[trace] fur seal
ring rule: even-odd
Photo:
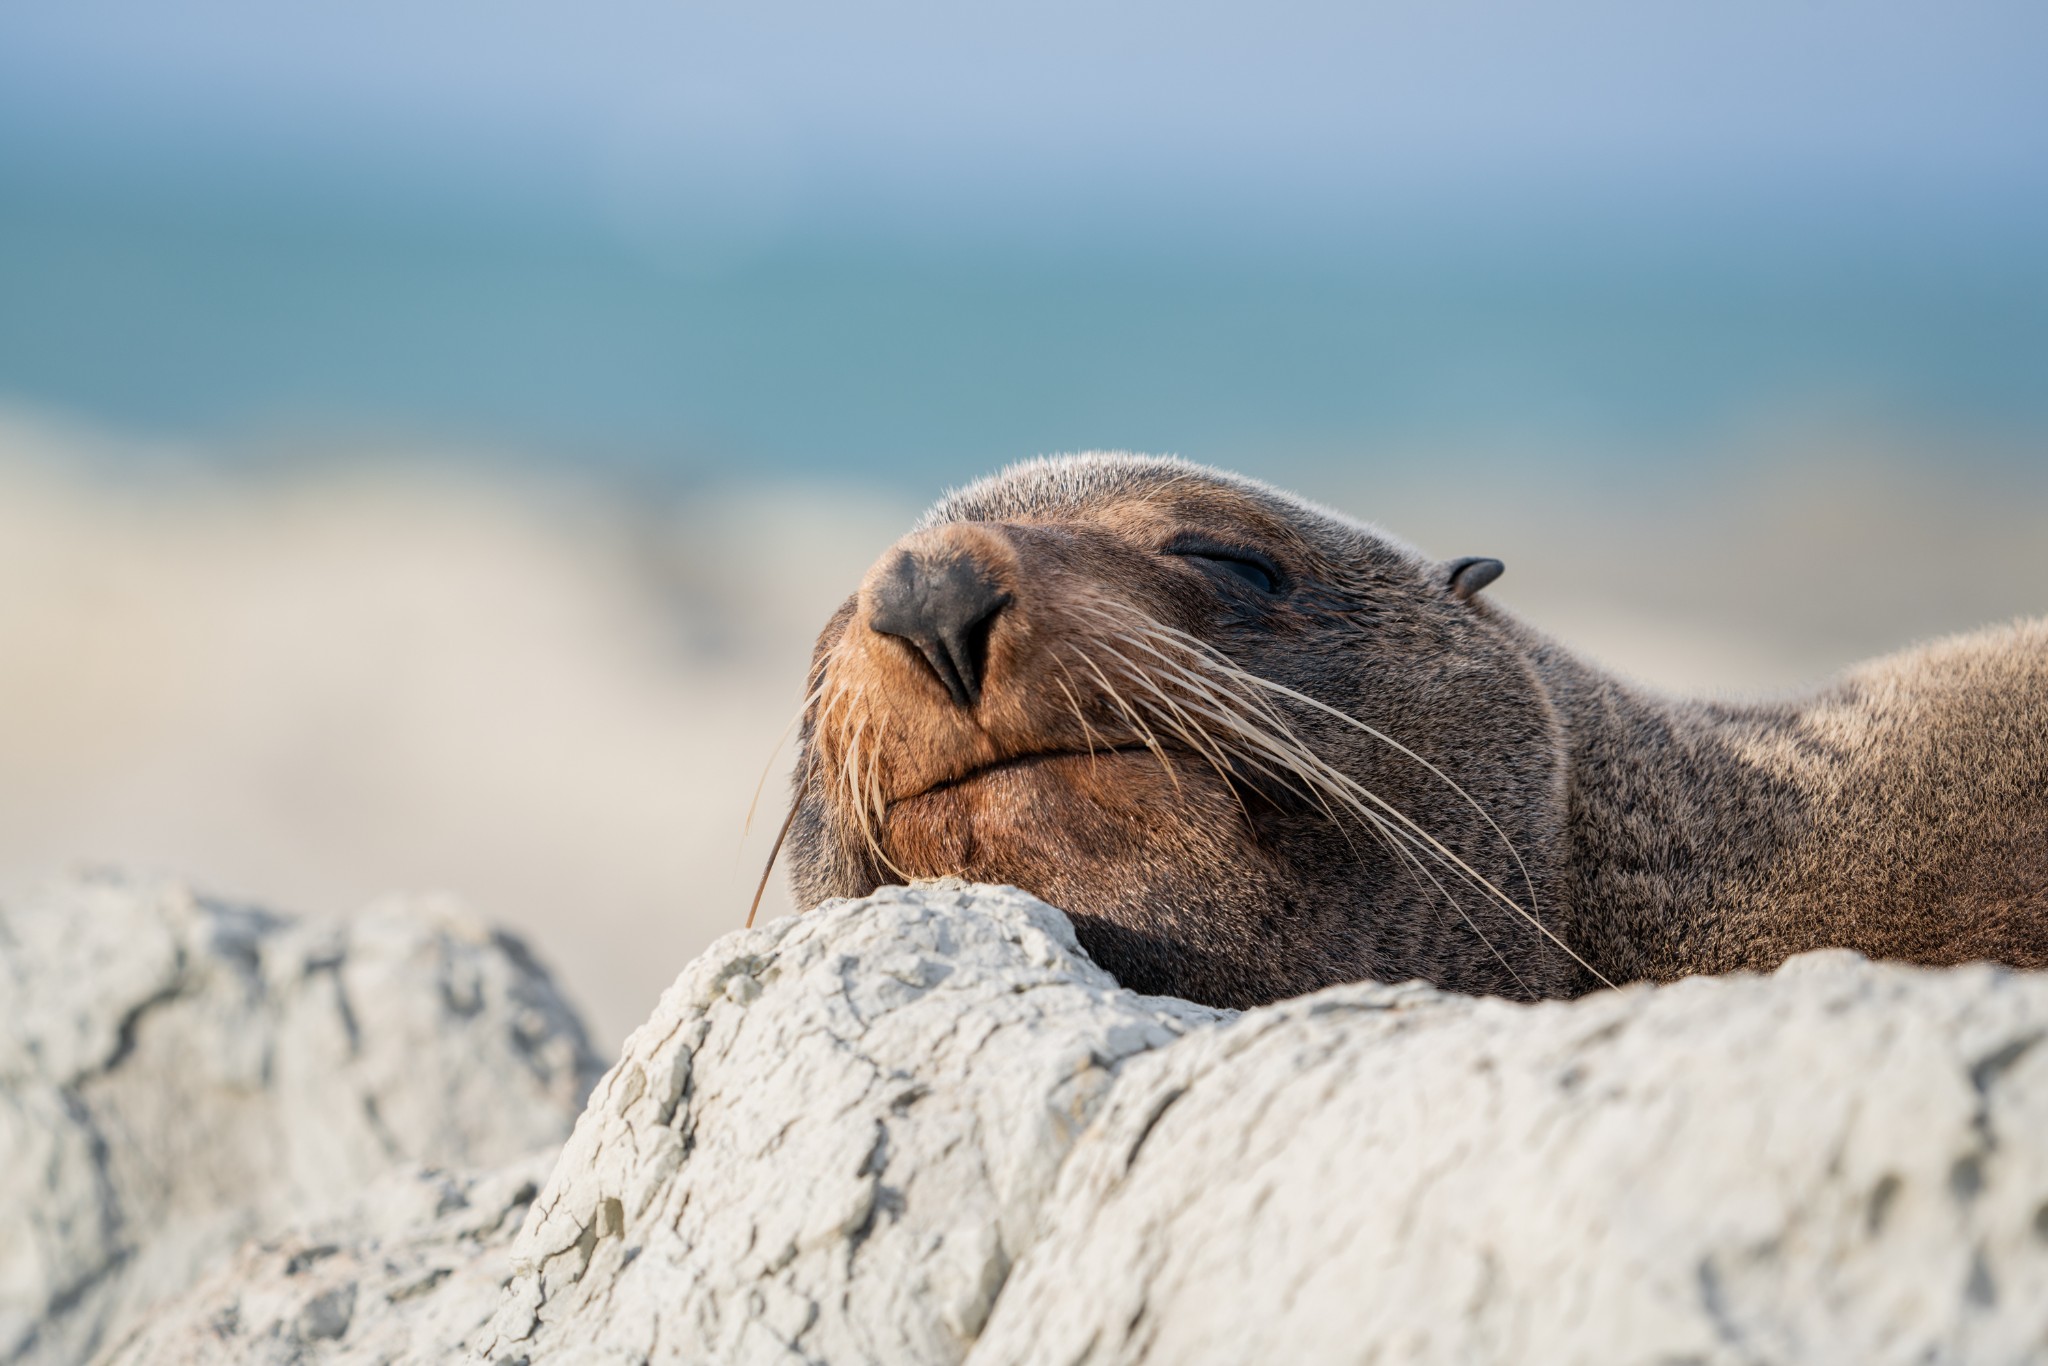
[[[799,905],[866,893],[882,883],[942,875],[1016,884],[1069,911],[1085,948],[1129,988],[1241,1008],[1348,980],[1422,978],[1448,989],[1523,998],[1572,996],[1604,984],[1773,967],[1791,954],[1831,945],[1933,965],[1979,959],[2048,966],[2048,620],[1938,642],[1859,667],[1807,696],[1752,702],[1672,700],[1605,673],[1490,603],[1481,592],[1502,570],[1489,558],[1435,562],[1381,531],[1257,482],[1170,459],[1095,454],[1025,462],[947,496],[878,561],[820,634],[814,655],[786,841]]]

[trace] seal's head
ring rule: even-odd
[[[1490,559],[1434,563],[1386,535],[1268,487],[1170,459],[1088,455],[1024,463],[945,498],[879,559],[822,632],[814,656],[788,841],[799,904],[866,893],[881,883],[947,875],[1020,886],[1068,911],[1088,951],[1132,989],[1242,1007],[1348,980],[1424,978],[1450,988],[1522,996],[1569,994],[1590,984],[1544,920],[1559,888],[1565,788],[1557,723],[1528,660],[1533,639],[1473,595],[1500,570]]]

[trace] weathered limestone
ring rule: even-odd
[[[974,1363],[1483,1362],[1487,1363],[2024,1362],[2048,1360],[2048,978],[1981,967],[1929,972],[1829,952],[1796,959],[1771,978],[1698,979],[1534,1007],[1449,997],[1414,987],[1350,986],[1257,1012],[1133,1063],[1064,1167],[1058,1191],[969,1360]]]
[[[207,1263],[255,1233],[357,1192],[396,1163],[494,1164],[561,1140],[597,1070],[576,1017],[524,949],[447,900],[389,900],[341,922],[296,921],[195,896],[179,884],[104,877],[61,883],[0,914],[0,1363],[71,1363],[87,1359],[143,1307],[188,1285]]]
[[[1075,951],[1063,918],[1012,891],[939,889],[885,894],[725,940],[689,969],[599,1091],[514,1249],[519,1271],[490,1348],[496,1360],[658,1361],[968,1363],[2012,1361],[2048,1360],[2048,978],[1979,967],[1939,973],[1815,954],[1768,978],[1704,979],[1531,1007],[1378,984],[1340,988],[1235,1019],[1117,992]]]
[[[1128,1059],[1217,1017],[1199,1006],[1126,993],[1081,954],[1065,916],[1016,890],[951,886],[884,892],[724,938],[685,970],[598,1087],[512,1251],[516,1278],[486,1348],[494,1362],[786,1361],[919,1363],[958,1361],[979,1332],[1014,1259],[1028,1244],[1061,1162]]]
[[[380,1178],[349,1206],[326,1219],[251,1243],[166,1308],[146,1317],[130,1338],[103,1360],[104,1366],[202,1366],[222,1362],[380,1366],[394,1362],[440,1363],[464,1360],[505,1296],[509,1246],[556,1154],[553,1148],[481,1175],[410,1169]]]
[[[662,1362],[1016,1366],[1241,1363],[2048,1363],[2048,976],[1977,967],[1935,972],[1816,953],[1770,976],[1699,979],[1532,1006],[1448,996],[1421,986],[1352,985],[1237,1016],[1121,991],[1079,951],[1065,917],[1015,890],[938,885],[883,893],[727,937],[687,968],[599,1086],[537,1197],[535,1158],[477,1177],[418,1172],[386,1180],[344,1213],[253,1244],[117,1344],[119,1364],[494,1362],[578,1366]],[[143,1057],[157,1006],[128,1034],[45,1028],[46,1052]],[[476,1083],[515,1092],[539,1074],[513,1049]],[[151,1000],[150,975],[120,968],[130,998]]]

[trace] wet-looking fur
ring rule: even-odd
[[[1937,965],[1981,958],[2048,966],[2048,623],[2035,621],[1938,643],[1859,667],[1814,694],[1753,704],[1671,700],[1601,672],[1487,601],[1496,561],[1433,562],[1384,533],[1261,484],[1169,459],[1092,455],[1023,463],[943,499],[880,561],[819,637],[804,708],[788,849],[800,906],[916,877],[950,875],[1020,886],[1069,911],[1086,948],[1130,988],[1243,1007],[1349,980],[1423,978],[1449,989],[1527,997],[1574,995],[1606,983],[1768,967],[1823,945]],[[929,584],[966,584],[987,600],[924,647],[902,634]]]

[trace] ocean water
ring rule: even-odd
[[[0,401],[138,432],[195,438],[222,460],[267,460],[394,436],[668,485],[825,474],[920,490],[1032,453],[1094,447],[1162,450],[1302,481],[1435,459],[1645,470],[1738,458],[1759,431],[1799,426],[1872,433],[1937,459],[2048,460],[2048,257],[2024,231],[1887,233],[1884,225],[1550,224],[1524,232],[1510,221],[1452,233],[1407,227],[1151,245],[1118,237],[892,238],[808,223],[761,241],[666,241],[566,214],[420,211],[406,204],[146,182],[116,189],[20,173],[0,188]]]

